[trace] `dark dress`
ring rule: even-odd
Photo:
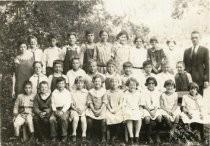
[[[188,91],[189,81],[189,80],[186,73],[180,74],[181,73],[177,73],[175,76],[176,90],[176,92],[183,91]]]
[[[86,72],[90,71],[88,69],[89,63],[88,65],[89,60],[90,60],[94,58],[94,53],[95,47],[93,48],[89,48],[89,47],[86,43],[85,46],[84,58],[83,63],[83,68],[85,71]]]

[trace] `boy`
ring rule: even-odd
[[[20,127],[26,122],[28,124],[29,130],[31,134],[31,136],[30,140],[32,140],[34,136],[34,130],[32,113],[33,101],[35,96],[36,95],[32,93],[32,83],[30,81],[26,81],[23,86],[24,88],[24,92],[23,94],[19,94],[15,102],[14,108],[13,111],[14,117],[14,121],[15,135],[17,138],[17,140],[21,138],[19,137]]]
[[[49,90],[50,88],[52,93],[56,88],[56,82],[57,78],[62,77],[64,77],[66,80],[66,87],[68,90],[68,80],[66,76],[67,75],[62,74],[63,68],[63,62],[60,60],[55,60],[53,63],[53,65],[54,73],[48,77],[49,88]]]
[[[40,92],[40,93],[36,95],[35,99],[34,100],[33,110],[35,115],[34,118],[34,123],[38,138],[40,142],[44,142],[46,138],[49,134],[49,119],[52,112],[51,105],[51,96],[48,85],[48,82],[44,81],[43,81],[39,84]]]
[[[32,92],[35,94],[39,92],[39,83],[43,81],[48,81],[47,75],[46,77],[42,72],[43,64],[41,62],[37,61],[36,61],[33,63],[34,73],[30,78],[29,81],[31,81],[33,85],[32,88]]]
[[[67,138],[68,121],[69,115],[69,111],[68,111],[70,107],[71,103],[71,96],[70,92],[66,89],[65,90],[66,83],[65,78],[61,77],[56,80],[57,87],[58,88],[54,90],[52,94],[52,105],[51,103],[53,113],[52,114],[50,118],[50,125],[52,141],[54,142],[56,141],[57,133],[57,123],[61,125],[61,130],[62,142],[66,142]]]
[[[80,68],[80,58],[78,57],[76,57],[72,59],[72,69],[67,72],[67,76],[69,84],[69,89],[71,92],[74,88],[75,90],[74,84],[76,77],[79,76],[85,77],[86,75],[86,74],[84,70]]]

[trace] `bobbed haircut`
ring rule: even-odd
[[[28,85],[30,85],[32,88],[33,85],[31,81],[28,80],[24,82],[23,85],[23,89]]]
[[[48,85],[48,82],[47,81],[43,81],[39,83],[39,87],[40,89],[41,85]]]
[[[33,68],[34,68],[36,64],[40,64],[43,68],[43,63],[40,61],[35,61],[33,64]]]
[[[175,89],[176,85],[175,87],[175,82],[173,80],[169,79],[170,80],[166,80],[164,84],[165,89],[166,87],[167,86],[173,86]]]
[[[190,83],[189,84],[188,89],[189,91],[193,89],[196,89],[198,93],[199,89],[199,87],[197,83],[193,82],[192,82]]]
[[[100,78],[102,83],[104,83],[104,77],[99,74],[95,74],[97,75],[93,76],[92,81],[93,82],[98,78]]]
[[[135,82],[136,86],[139,86],[139,83],[136,78],[131,77],[126,81],[125,85],[128,86],[130,86],[128,85],[132,82]]]
[[[143,44],[144,44],[144,40],[142,36],[136,36],[134,40],[134,45],[138,39],[141,39],[142,43]]]
[[[66,84],[66,79],[64,77],[60,77],[56,79],[56,85],[61,82],[64,81]]]
[[[133,67],[133,64],[129,61],[125,62],[123,64],[123,69],[127,67]]]
[[[61,60],[54,60],[53,63],[53,67],[58,64],[61,64],[59,65],[63,66],[63,61]]]
[[[74,84],[78,84],[76,83],[81,82],[85,83],[85,78],[82,76],[77,76],[74,82]]]
[[[118,33],[116,37],[117,41],[122,35],[126,35],[127,41],[129,38],[129,36],[127,32],[126,31],[122,31]]]
[[[157,85],[157,80],[153,77],[148,77],[146,80],[145,86],[148,86],[149,82],[149,81],[153,81],[156,87]]]

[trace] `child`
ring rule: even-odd
[[[24,90],[24,93],[18,95],[17,99],[16,99],[13,111],[14,116],[14,120],[15,135],[17,138],[18,141],[20,139],[19,135],[20,137],[19,131],[20,133],[20,127],[25,123],[27,123],[29,130],[31,134],[30,141],[34,138],[34,131],[32,111],[35,94],[32,93],[32,83],[30,81],[26,81],[23,86]]]
[[[148,49],[148,54],[147,52],[148,58],[147,56],[148,60],[151,60],[152,64],[152,72],[156,74],[158,74],[161,70],[161,64],[165,59],[166,61],[166,57],[164,52],[163,49],[162,49],[157,46],[158,42],[157,38],[156,37],[152,37],[151,39],[150,37],[150,43],[152,47],[153,48]]]
[[[40,93],[36,95],[34,100],[33,109],[35,115],[34,116],[34,124],[37,134],[38,138],[40,142],[44,142],[49,134],[49,119],[52,112],[51,105],[51,96],[48,85],[48,82],[44,81],[43,81],[39,84],[40,92]]]
[[[72,104],[71,109],[70,120],[72,120],[72,126],[73,128],[72,137],[73,135],[72,140],[74,142],[76,142],[76,132],[79,120],[81,121],[82,135],[82,141],[85,141],[86,139],[86,133],[87,125],[85,113],[87,106],[87,100],[88,92],[85,88],[84,90],[85,85],[85,81],[84,77],[80,76],[79,76],[75,78],[76,91],[75,89],[72,93]]]
[[[170,72],[170,67],[168,62],[162,62],[161,65],[161,74],[160,72],[157,76],[157,80],[159,85],[158,86],[160,87],[158,87],[161,92],[164,92],[165,90],[164,86],[165,82],[165,81],[170,79],[174,81],[174,74],[173,76]]]
[[[160,105],[163,110],[164,110],[163,114],[163,118],[165,119],[167,123],[170,127],[170,136],[173,136],[177,125],[179,122],[179,116],[181,112],[180,107],[178,105],[178,95],[175,91],[175,84],[173,80],[170,79],[165,81],[164,86],[166,89],[166,91],[162,93],[161,97],[160,98]],[[172,125],[171,123],[172,121]]]
[[[66,86],[67,90],[69,88],[68,79],[66,76],[67,75],[62,74],[63,68],[63,61],[59,60],[55,60],[53,63],[53,65],[54,73],[49,76],[48,78],[49,88],[51,91],[52,92],[55,90],[57,85],[56,84],[56,80],[60,77],[62,77],[66,79]]]
[[[141,96],[140,92],[137,91],[137,86],[139,85],[138,81],[134,78],[133,79],[132,77],[127,80],[126,85],[129,88],[128,91],[125,92],[125,107],[126,105],[125,115],[126,123],[130,139],[130,143],[133,144],[133,129],[135,129],[135,141],[138,145],[139,141],[139,133],[141,128],[142,120],[141,120],[143,113],[141,106],[142,105],[141,100]]]
[[[109,90],[111,87],[111,79],[113,78],[117,78],[119,81],[119,86],[121,86],[121,81],[120,76],[116,71],[116,66],[115,62],[111,59],[107,62],[107,73],[106,71],[105,78],[106,78],[105,81],[105,85],[107,90]]]
[[[75,90],[74,84],[76,77],[79,76],[85,77],[86,75],[85,71],[84,70],[80,68],[80,63],[81,65],[80,60],[80,58],[76,58],[76,57],[72,59],[72,69],[67,72],[67,76],[69,84],[69,89],[71,92],[74,88]]]
[[[57,47],[57,37],[54,35],[50,35],[49,39],[50,47],[44,50],[44,55],[45,59],[44,59],[46,66],[46,75],[48,76],[52,74],[53,74],[53,62],[56,60],[62,60],[62,51],[61,49]]]
[[[86,114],[88,122],[88,132],[89,132],[88,136],[90,136],[90,131],[92,128],[92,123],[96,121],[100,122],[101,124],[101,130],[102,138],[102,142],[104,142],[106,141],[105,137],[106,133],[106,122],[105,118],[106,118],[105,112],[106,114],[107,97],[106,93],[106,89],[102,88],[102,84],[104,80],[102,76],[97,74],[93,78],[94,88],[89,91],[87,104],[88,106],[87,111],[86,109]]]
[[[150,121],[152,120],[156,120],[156,142],[158,143],[162,142],[160,140],[159,134],[162,120],[162,111],[160,108],[160,92],[154,87],[157,86],[157,82],[155,78],[153,77],[148,77],[146,80],[145,86],[147,86],[147,89],[144,90],[142,94],[143,106],[144,110],[143,111],[144,115],[144,119],[146,126],[146,134],[147,138],[149,143],[153,143],[153,141],[151,137],[151,125]]]
[[[33,62],[38,61],[38,62],[42,62],[43,66],[43,74],[47,73],[46,72],[45,68],[46,69],[45,59],[43,51],[39,48],[38,44],[38,40],[37,37],[36,37],[32,35],[33,36],[29,36],[28,39],[28,43],[29,41],[30,46],[28,50],[33,53]]]
[[[13,86],[12,94],[14,99],[14,97],[16,98],[19,94],[24,92],[23,86],[24,82],[28,80],[33,74],[33,55],[29,50],[28,52],[26,43],[22,42],[21,41],[18,45],[20,54],[19,55],[15,57],[14,61],[15,65],[15,71],[13,75]]]
[[[143,46],[144,41],[142,37],[138,36],[136,36],[134,42],[134,43],[136,46],[131,49],[130,52],[130,60],[133,65],[133,68],[137,70],[143,69],[143,62],[147,60],[147,51]]]
[[[129,61],[130,51],[131,47],[129,46],[127,42],[129,38],[128,33],[125,31],[121,31],[117,36],[117,38],[116,36],[118,43],[117,41],[113,47],[113,56],[114,60],[116,63],[118,73],[121,73],[122,71],[122,67],[123,63]]]
[[[109,61],[112,57],[112,47],[111,43],[107,42],[109,36],[107,32],[103,30],[102,29],[99,33],[100,40],[101,41],[96,44],[96,49],[94,53],[94,57],[96,60],[98,68],[98,71],[103,74],[107,73],[106,72],[106,70],[108,59]]]
[[[87,30],[85,34],[86,42],[86,43],[82,45],[82,49],[84,53],[83,65],[83,69],[87,72],[88,72],[88,70],[89,64],[88,66],[89,60],[90,60],[94,58],[94,53],[96,48],[96,44],[94,42],[94,32],[91,30]]]
[[[41,62],[35,61],[33,64],[34,72],[35,73],[31,76],[29,80],[31,81],[33,85],[32,90],[32,92],[36,94],[37,93],[39,92],[39,83],[43,81],[48,81],[47,75],[46,77],[42,72],[43,66]]]
[[[63,73],[66,74],[71,68],[72,70],[72,59],[77,56],[79,56],[80,60],[80,63],[83,63],[83,52],[79,46],[77,46],[76,41],[77,41],[77,37],[75,32],[70,32],[72,33],[68,34],[68,39],[69,43],[66,47],[65,45],[62,50],[63,54],[64,62]]]
[[[93,88],[94,86],[94,82],[93,84],[92,80],[94,76],[99,74],[100,75],[104,78],[106,77],[102,74],[98,72],[97,67],[97,62],[93,59],[89,61],[89,71],[85,78],[87,83],[86,86],[87,90],[89,90]],[[105,87],[104,83],[103,82],[103,87]]]
[[[188,72],[184,71],[185,69],[185,65],[183,61],[179,61],[179,63],[178,61],[176,66],[177,70],[177,73],[175,75],[176,91],[176,92],[181,91],[188,91],[189,83],[193,81],[192,80],[191,76]]]
[[[68,111],[72,102],[71,100],[71,96],[70,92],[66,89],[65,90],[66,82],[65,78],[61,77],[56,80],[57,88],[52,93],[52,110],[53,112],[50,118],[50,125],[52,141],[54,142],[56,141],[57,133],[57,123],[60,124],[61,128],[61,130],[62,142],[66,142],[67,138],[68,121],[69,115],[69,111]]]
[[[107,100],[108,100],[107,104],[106,121],[107,124],[109,129],[110,129],[112,137],[112,141],[114,141],[115,138],[119,132],[119,124],[124,121],[124,111],[123,107],[124,103],[124,95],[123,91],[119,89],[119,83],[120,83],[118,79],[114,77],[110,78],[110,90],[107,91]]]

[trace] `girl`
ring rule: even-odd
[[[83,68],[87,73],[88,71],[88,70],[89,64],[88,66],[89,60],[90,60],[94,58],[94,53],[96,48],[96,44],[94,42],[94,32],[91,30],[87,30],[85,34],[86,42],[86,43],[82,45],[82,49],[84,53]]]
[[[108,60],[110,60],[112,56],[112,45],[108,42],[107,41],[109,36],[107,32],[103,30],[102,29],[99,33],[100,40],[101,41],[96,44],[96,49],[94,53],[94,58],[95,58],[97,62],[98,70],[99,72],[104,74],[106,73],[106,69]]]
[[[56,60],[62,60],[62,53],[61,49],[57,47],[57,37],[55,35],[51,35],[50,37],[49,35],[49,39],[50,47],[44,50],[44,54],[46,67],[46,75],[48,76],[52,74],[53,74],[53,62]]]
[[[164,112],[163,113],[163,118],[166,119],[167,124],[169,125],[171,129],[170,130],[170,136],[173,136],[174,134],[174,132],[179,121],[179,117],[180,113],[181,113],[180,108],[178,105],[178,95],[175,91],[175,84],[173,80],[166,80],[164,84],[164,86],[166,89],[167,90],[163,93],[162,94],[160,98],[160,105]],[[172,125],[171,123],[172,121]]]
[[[152,48],[148,49],[148,54],[147,52],[148,57],[147,55],[148,60],[151,60],[152,61],[153,73],[158,74],[161,70],[161,66],[162,60],[163,62],[166,58],[165,54],[163,50],[164,49],[162,49],[157,46],[158,42],[157,38],[156,37],[152,37],[150,40],[150,45],[151,43]]]
[[[124,109],[123,111],[124,99],[124,93],[119,88],[119,80],[117,78],[113,77],[114,78],[110,78],[110,83],[111,87],[110,90],[107,91],[107,101],[108,99],[107,106],[107,110],[108,108],[106,115],[106,122],[111,132],[112,136],[112,141],[114,140],[119,131],[119,124],[124,120],[123,113]]]
[[[143,99],[143,105],[144,111],[143,109],[144,115],[144,119],[146,126],[146,132],[147,138],[149,143],[153,143],[153,141],[151,138],[151,126],[150,121],[152,120],[156,120],[156,130],[157,128],[156,135],[156,142],[159,143],[160,143],[160,139],[159,135],[162,119],[162,113],[160,107],[160,93],[155,87],[157,86],[157,82],[155,78],[153,77],[148,77],[146,80],[145,86],[147,86],[147,88],[143,91],[142,95]]]
[[[95,75],[93,78],[94,88],[89,91],[87,103],[88,107],[86,111],[86,114],[88,122],[88,132],[89,132],[88,136],[90,136],[90,131],[92,128],[92,123],[96,121],[99,121],[101,124],[101,130],[102,138],[102,142],[104,142],[106,141],[105,137],[106,133],[106,122],[105,117],[107,101],[106,89],[102,88],[102,84],[104,80],[102,76],[100,75]]]
[[[72,33],[68,34],[68,40],[69,44],[68,45],[63,47],[62,52],[63,50],[64,65],[63,70],[64,68],[63,73],[66,74],[71,68],[72,70],[72,60],[74,57],[78,57],[80,58],[80,62],[82,65],[83,61],[83,52],[79,46],[78,47],[76,43],[77,41],[77,37],[75,32],[70,32]]]
[[[16,98],[18,94],[23,93],[24,91],[24,89],[22,88],[25,81],[26,81],[32,76],[33,72],[33,55],[29,50],[28,52],[26,43],[22,42],[20,42],[18,46],[19,47],[20,55],[16,56],[14,60],[15,66],[15,73],[13,75],[13,88],[12,92],[13,98]]]
[[[72,104],[71,108],[70,120],[72,120],[73,133],[72,134],[72,141],[75,142],[76,142],[76,132],[79,120],[81,121],[82,135],[82,141],[85,141],[86,139],[86,133],[87,125],[85,113],[87,106],[86,104],[87,102],[88,91],[85,89],[84,88],[85,84],[85,80],[84,77],[80,76],[79,76],[75,79],[76,91],[75,89],[72,93]]]
[[[128,42],[129,37],[127,32],[125,31],[121,31],[117,36],[117,41],[113,47],[113,56],[115,63],[116,61],[117,70],[121,75],[122,70],[122,66],[124,62],[129,61],[130,51],[131,47],[129,46],[127,42]]]
[[[18,95],[17,99],[16,99],[13,111],[14,117],[14,121],[13,119],[15,131],[15,137],[16,135],[17,139],[20,139],[19,135],[20,131],[20,127],[25,123],[27,123],[29,130],[31,134],[31,136],[30,140],[32,140],[34,137],[34,133],[33,116],[33,112],[32,111],[35,94],[32,93],[32,83],[30,81],[26,81],[23,86],[24,90],[24,93]]]
[[[133,79],[132,77],[127,80],[126,85],[128,87],[128,91],[125,92],[125,118],[128,131],[130,139],[130,143],[133,144],[133,136],[135,136],[135,142],[138,144],[139,142],[139,133],[141,128],[142,120],[141,120],[143,113],[141,105],[142,105],[141,100],[141,96],[140,92],[137,91],[137,86],[139,85],[138,81],[134,78]],[[133,133],[133,129],[135,129],[135,135]]]

